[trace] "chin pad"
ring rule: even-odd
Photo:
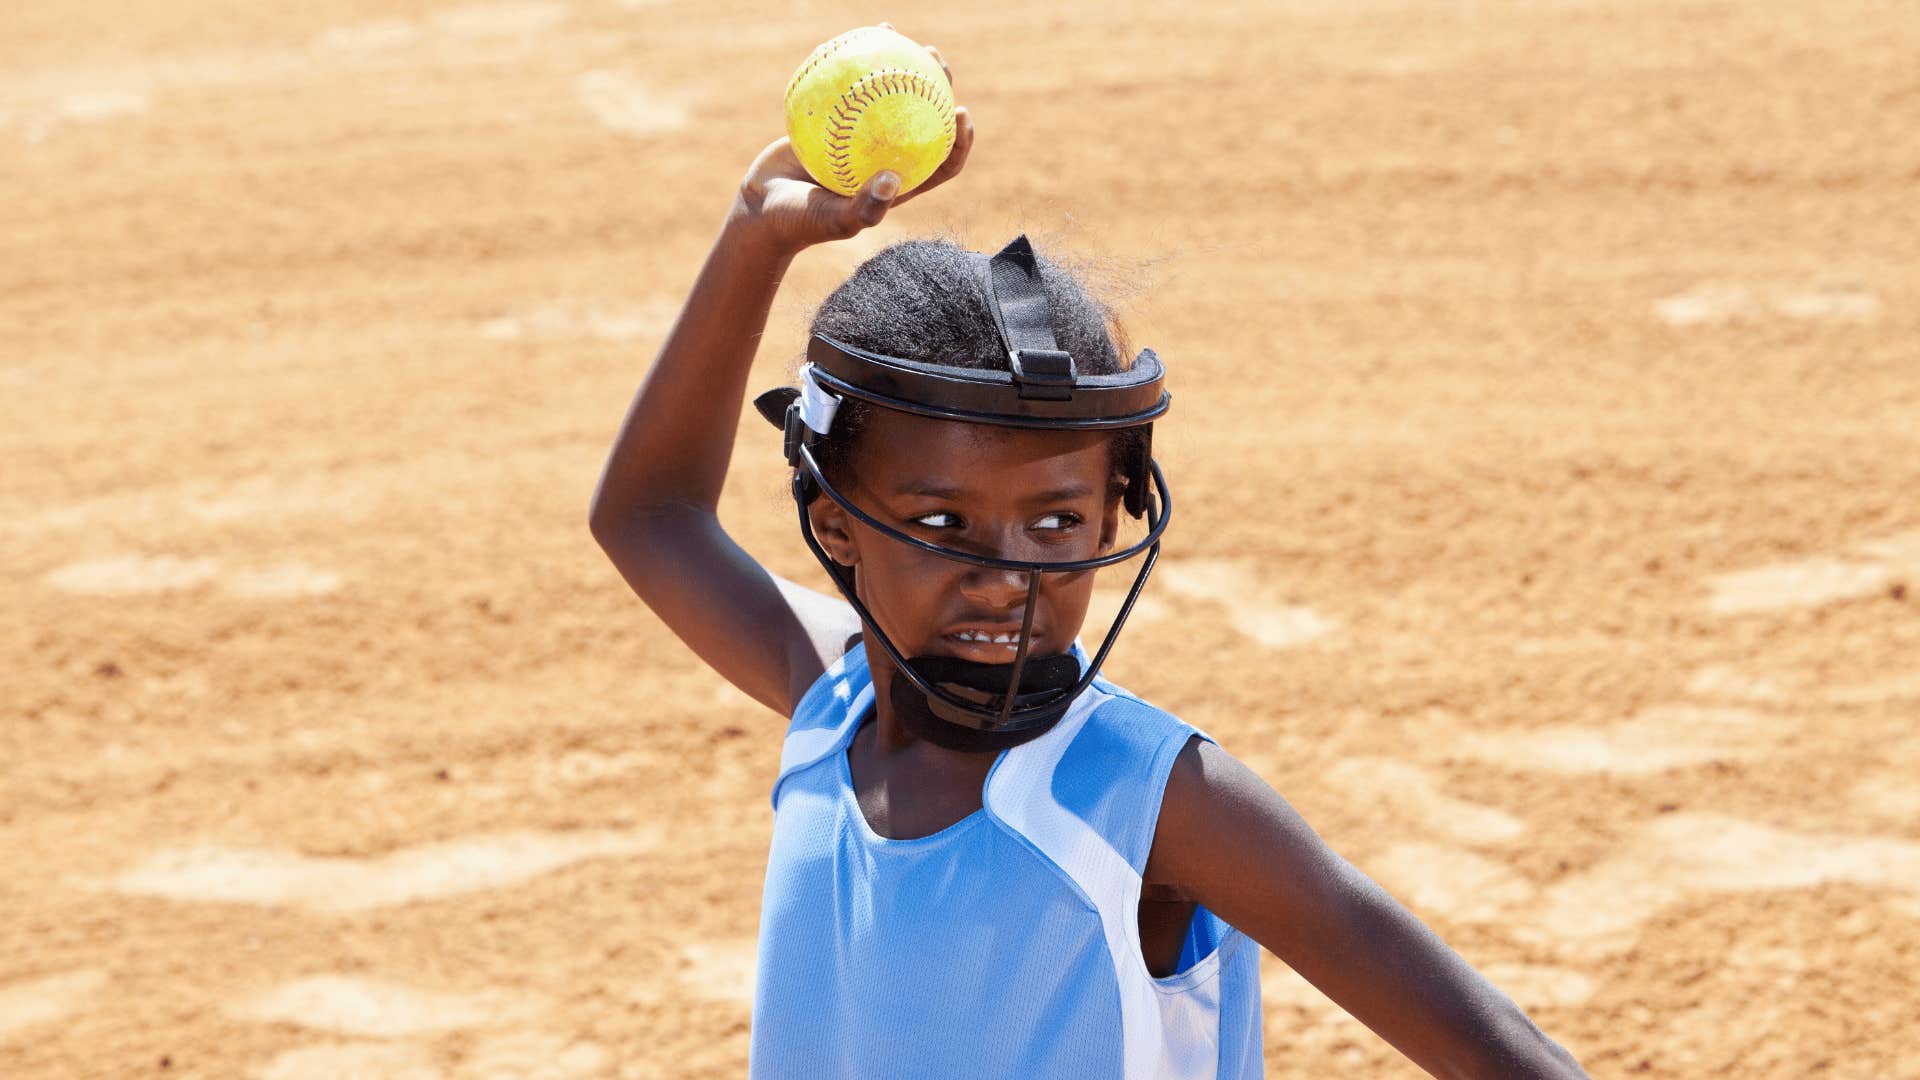
[[[1006,749],[1045,734],[1064,713],[1071,700],[1064,697],[1082,675],[1079,661],[1070,654],[1027,658],[1013,704],[1016,710],[1039,708],[1058,698],[1059,709],[1043,716],[1044,721],[1016,731],[999,731],[978,717],[955,711],[951,706],[925,695],[907,678],[898,674],[891,680],[889,698],[900,721],[916,736],[947,749],[968,752]],[[997,713],[1009,688],[1014,664],[985,664],[951,657],[931,656],[910,659],[914,672],[930,684],[985,711]]]

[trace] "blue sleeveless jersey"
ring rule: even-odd
[[[787,735],[774,791],[775,821],[762,907],[749,1072],[757,1080],[848,1078],[983,1078],[1137,1080],[1148,1078],[1258,1078],[1263,1071],[1258,945],[1204,909],[1198,909],[1175,975],[1154,979],[1142,959],[1136,911],[1166,778],[1193,728],[1100,679],[1047,734],[1003,753],[986,779],[983,809],[931,836],[890,840],[874,834],[856,803],[845,750],[875,700],[864,649],[856,648],[824,674],[801,701]]]

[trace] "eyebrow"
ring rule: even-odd
[[[917,496],[930,498],[955,500],[964,499],[970,492],[966,489],[943,484],[936,481],[922,481],[910,479],[895,487],[893,493],[897,496]],[[1034,504],[1041,504],[1077,500],[1092,494],[1092,489],[1086,485],[1077,483],[1038,493],[1025,500]]]
[[[893,494],[904,496],[921,496],[939,499],[956,499],[964,497],[967,493],[964,489],[945,485],[932,481],[909,479],[893,487]]]

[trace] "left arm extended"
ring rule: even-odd
[[[1330,849],[1289,803],[1243,764],[1212,743],[1194,739],[1183,749],[1170,776],[1145,877],[1149,883],[1174,885],[1260,943],[1421,1067],[1438,1077],[1585,1077],[1572,1056],[1540,1031],[1525,1013],[1376,883]]]

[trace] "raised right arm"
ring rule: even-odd
[[[736,544],[720,525],[716,510],[745,396],[749,368],[782,276],[796,253],[813,244],[851,236],[879,222],[897,198],[898,177],[882,172],[854,197],[841,197],[812,184],[784,138],[767,147],[751,168],[683,307],[626,413],[593,498],[589,521],[594,536],[638,596],[711,667],[752,697],[785,716],[860,625],[846,603],[775,577]],[[970,147],[973,128],[960,109],[956,144],[946,163],[912,197],[959,173]]]

